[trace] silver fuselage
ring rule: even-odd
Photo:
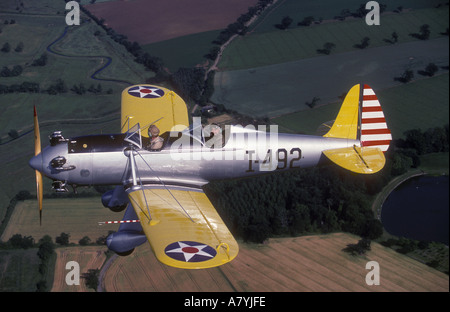
[[[162,149],[157,151],[135,148],[134,157],[137,179],[139,184],[159,184],[179,186],[201,186],[213,180],[242,177],[296,168],[304,168],[316,166],[321,159],[323,150],[342,148],[355,145],[359,145],[359,141],[306,135],[283,134],[252,130],[231,126],[230,134],[223,146],[211,148],[204,144],[202,139],[197,139],[187,134],[179,138],[174,139]],[[31,166],[53,180],[61,181],[70,185],[109,185],[132,184],[132,177],[130,173],[130,159],[125,151],[130,149],[128,143],[123,141],[123,135],[102,135],[81,137],[67,140],[48,146],[30,161]],[[59,165],[54,164],[56,157],[64,159],[64,163]]]

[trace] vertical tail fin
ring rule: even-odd
[[[358,84],[352,87],[347,94],[336,119],[331,129],[324,137],[346,138],[361,141],[361,147],[378,147],[382,152],[386,152],[392,139],[391,133],[387,126],[384,114],[379,101],[372,88],[367,85]]]
[[[333,125],[330,130],[324,137],[342,138],[357,141],[360,145],[353,143],[354,145],[341,148],[326,150],[322,153],[336,164],[346,169],[357,173],[370,174],[377,172],[383,168],[385,164],[384,152],[386,152],[392,139],[391,133],[387,126],[384,115],[377,97],[372,89],[367,85],[358,85],[351,88],[346,97],[342,105],[338,115]]]
[[[363,90],[362,103],[361,126],[361,134],[360,139],[361,143],[361,147],[369,146],[374,147],[378,147],[381,151],[386,152],[392,139],[391,131],[387,128],[386,120],[379,101],[372,88],[365,84]]]
[[[355,140],[358,138],[359,115],[360,90],[360,86],[359,84],[352,87],[347,94],[341,107],[337,117],[334,123],[329,132],[324,135],[324,137],[345,138]]]

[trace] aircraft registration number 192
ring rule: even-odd
[[[284,148],[277,149],[275,154],[278,162],[277,167],[273,170],[282,170],[288,168],[300,168],[298,163],[302,156],[302,152],[300,148],[296,147],[289,150],[289,152]],[[253,159],[256,152],[255,150],[247,150],[246,153],[248,156],[248,168],[245,172],[255,172],[253,164],[260,164],[260,168],[265,165],[269,167],[272,162],[273,153],[272,155],[272,149],[268,149],[266,154],[264,160],[260,161],[259,159]]]

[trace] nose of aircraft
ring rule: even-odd
[[[29,162],[30,167],[41,172],[42,172],[43,168],[43,164],[42,155],[40,152],[39,154],[31,158]]]

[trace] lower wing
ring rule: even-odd
[[[198,269],[218,266],[226,263],[234,259],[238,252],[238,245],[234,238],[203,191],[199,189],[187,188],[172,189],[150,186],[144,186],[136,189],[127,190],[130,202],[133,206],[146,236],[156,256],[160,262],[170,266],[187,269]]]

